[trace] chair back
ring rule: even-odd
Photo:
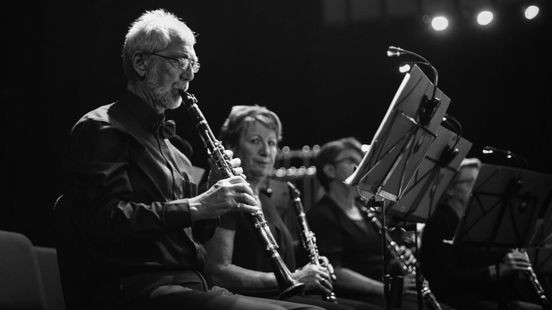
[[[43,286],[43,290],[47,309],[54,310],[65,310],[65,305],[60,276],[57,256],[57,252],[55,248],[34,246],[34,250],[38,263]]]
[[[95,283],[92,276],[87,273],[84,265],[83,250],[84,245],[82,236],[70,211],[70,206],[62,194],[56,201],[54,206],[55,241],[57,252],[57,257],[65,305],[66,309],[70,310],[75,309],[90,309],[94,308],[91,297],[96,294],[95,287]]]
[[[4,231],[0,231],[0,309],[47,309],[44,294],[42,287],[42,281],[39,269],[39,265],[33,249],[31,241],[25,236],[19,233]]]

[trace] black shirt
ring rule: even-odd
[[[438,299],[452,306],[482,300],[496,300],[497,282],[490,277],[489,267],[498,264],[507,251],[505,249],[476,247],[460,243],[450,244],[460,220],[454,211],[445,204],[441,204],[427,222],[422,235],[421,258],[422,271]],[[506,284],[512,281],[511,276],[501,280],[504,285],[502,289],[505,296],[512,293],[505,290],[510,288]]]
[[[348,268],[376,280],[381,280],[383,273],[383,255],[381,244],[381,240],[378,233],[373,226],[369,225],[364,221],[355,221],[349,218],[345,213],[329,196],[325,195],[323,198],[316,202],[307,215],[308,220],[310,227],[316,236],[317,244],[321,255],[326,256],[334,266]]]
[[[259,239],[259,234],[248,219],[249,214],[233,212],[223,215],[220,219],[220,226],[226,229],[235,231],[233,250],[232,263],[241,267],[253,270],[267,272],[272,272],[273,270],[270,259],[266,254],[264,247]],[[265,219],[278,246],[278,252],[287,266],[292,272],[296,267],[293,238],[274,205],[266,195],[261,193],[259,197],[264,215]]]
[[[202,270],[205,259],[205,249],[193,238],[188,201],[175,204],[168,201],[196,195],[196,185],[189,182],[188,173],[192,163],[169,142],[165,123],[164,114],[158,114],[133,93],[126,92],[118,102],[100,107],[84,115],[72,128],[68,160],[69,180],[65,195],[72,216],[82,236],[84,264],[88,271],[106,274],[116,277],[166,270]]]

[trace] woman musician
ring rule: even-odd
[[[305,294],[290,297],[288,301],[321,306],[327,309],[380,309],[365,303],[340,299],[335,303],[322,300],[319,293],[328,294],[333,290],[331,276],[325,266],[309,263],[296,269],[295,252],[292,235],[263,189],[272,171],[281,137],[281,122],[275,113],[261,106],[234,106],[222,127],[220,137],[226,148],[234,152],[235,156],[240,158],[244,174],[254,192],[277,244],[279,253],[290,270],[295,270],[292,277],[305,285]],[[244,217],[237,213],[232,213],[220,218],[220,224],[213,237],[206,244],[208,259],[206,268],[213,283],[230,289],[235,292],[252,296],[276,298],[278,285],[268,260],[259,245],[252,228]]]
[[[380,234],[377,229],[366,220],[358,204],[358,195],[356,189],[342,182],[352,173],[363,157],[363,153],[360,142],[354,138],[350,137],[328,142],[322,146],[315,159],[318,180],[325,191],[324,196],[309,210],[307,217],[313,231],[316,235],[320,254],[326,256],[333,264],[337,280],[334,284],[334,290],[337,296],[366,301],[384,306],[384,285],[382,281],[384,260]],[[403,277],[403,294],[398,297],[402,309],[418,309],[417,298],[415,290],[415,279],[413,275],[408,274]],[[399,269],[389,265],[389,271],[396,269],[399,273]],[[424,308],[431,309],[428,305],[424,303]],[[404,253],[408,258],[408,250]],[[395,264],[391,259],[391,265]],[[446,305],[441,308],[446,309]]]

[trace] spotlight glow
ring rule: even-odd
[[[477,14],[477,23],[482,26],[484,26],[488,25],[493,21],[494,15],[491,11],[485,10],[484,10]]]
[[[436,31],[443,31],[447,29],[449,25],[449,23],[448,19],[444,16],[437,16],[432,19],[431,24],[432,28]]]
[[[534,5],[530,5],[525,9],[524,14],[525,18],[529,20],[534,19],[539,13],[539,7]]]

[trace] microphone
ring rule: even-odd
[[[413,61],[409,63],[415,64],[419,64],[427,66],[432,70],[434,75],[434,79],[433,83],[436,89],[438,81],[438,73],[436,69],[427,59],[420,55],[414,52],[395,46],[390,46],[388,47],[387,54],[388,57],[398,57],[405,54],[413,56],[421,61]]]
[[[422,106],[422,110],[420,114],[420,120],[423,125],[427,125],[440,102],[439,98],[436,97],[436,93],[438,88],[438,73],[436,69],[427,59],[416,53],[396,46],[389,46],[387,52],[387,57],[398,57],[404,54],[412,56],[418,59],[418,61],[412,61],[408,63],[413,64],[418,64],[423,65],[428,67],[432,70],[433,74],[433,91],[431,96],[425,98]]]
[[[389,46],[387,52],[387,56],[390,57],[396,57],[400,56],[406,52],[405,50],[399,47],[391,46]]]
[[[429,61],[427,59],[416,53],[399,47],[393,46],[389,46],[387,52],[387,56],[390,57],[398,57],[402,55],[407,54],[419,59],[422,62],[415,62],[413,63],[418,63],[426,65],[433,67]]]

